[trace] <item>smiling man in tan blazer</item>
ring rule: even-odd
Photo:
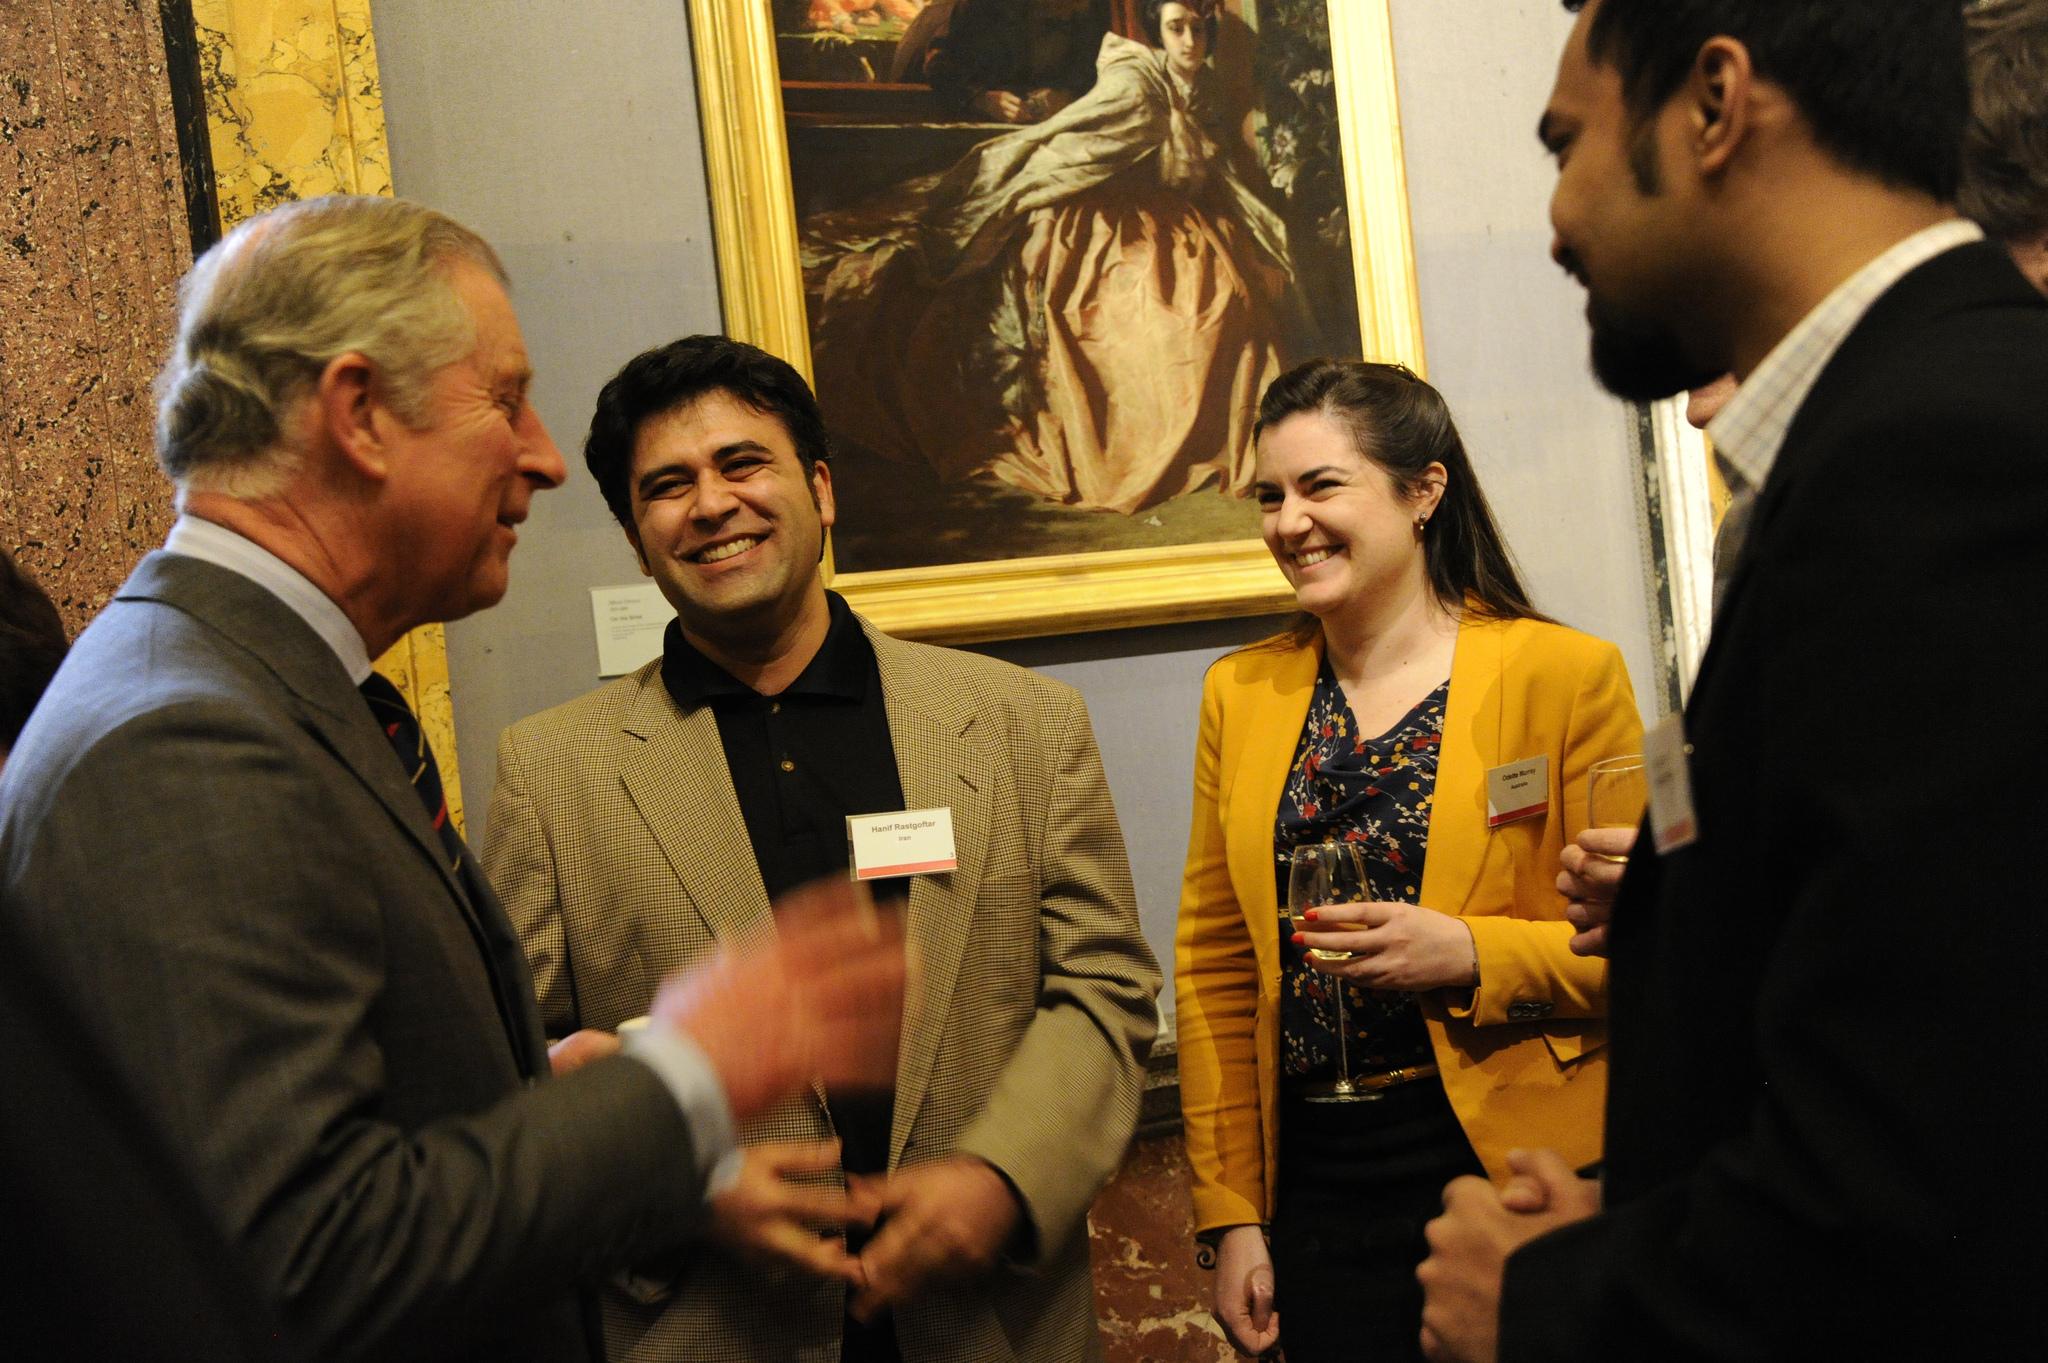
[[[549,1034],[612,1028],[639,1011],[652,983],[675,966],[765,932],[781,886],[848,867],[847,815],[948,809],[957,868],[876,883],[904,898],[921,973],[907,1008],[894,1097],[853,1103],[819,1091],[748,1126],[745,1165],[717,1197],[709,1239],[682,1266],[652,1265],[605,1301],[613,1359],[1065,1360],[1098,1357],[1085,1229],[1086,1208],[1120,1161],[1134,1126],[1160,974],[1140,932],[1122,840],[1083,703],[1069,687],[981,656],[895,640],[876,631],[824,587],[819,559],[835,508],[822,419],[806,384],[785,362],[724,337],[691,337],[637,357],[603,390],[585,458],[646,571],[678,612],[659,659],[574,701],[515,725],[503,737],[484,857],[529,955]]]

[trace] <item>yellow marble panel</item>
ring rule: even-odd
[[[278,204],[329,193],[390,194],[392,189],[369,0],[193,0],[194,26],[200,57],[217,191],[223,224],[228,227]],[[413,631],[375,664],[409,699],[437,756],[451,813],[459,830],[464,820],[443,628],[437,624]]]
[[[222,216],[228,227],[279,203],[329,193],[389,194],[391,183],[368,0],[193,0],[194,21],[208,109],[210,140]]]

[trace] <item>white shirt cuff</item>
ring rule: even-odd
[[[625,1030],[622,1038],[624,1053],[652,1068],[672,1095],[690,1132],[707,1201],[726,1191],[738,1179],[742,1163],[732,1111],[723,1087],[703,1050],[686,1035],[658,1023]]]

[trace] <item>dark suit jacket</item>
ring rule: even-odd
[[[287,607],[245,578],[193,559],[152,554],[79,640],[8,764],[0,793],[0,867],[21,929],[41,950],[77,1012],[97,1021],[119,1077],[190,1169],[221,1229],[254,1268],[289,1327],[323,1356],[581,1360],[593,1351],[590,1305],[572,1283],[679,1239],[702,1205],[685,1123],[654,1073],[623,1058],[543,1085],[547,1063],[527,973],[500,906],[472,867],[455,876],[396,758],[331,650]]]
[[[10,1363],[146,1358],[176,1363],[283,1363],[289,1358],[248,1274],[229,1250],[179,1165],[160,1145],[129,1094],[108,1076],[105,1058],[88,1042],[86,1025],[56,989],[10,913],[0,910],[0,1147],[0,1336]]]
[[[1669,856],[1634,859],[1614,914],[1605,1215],[1527,1246],[1510,1261],[1502,1314],[1503,1360],[1833,1358],[2043,1357],[2044,1194],[2030,1092],[2048,1046],[2048,914],[2039,847],[2048,825],[2048,724],[2033,624],[2048,597],[2048,309],[1995,247],[1974,244],[1917,268],[1877,302],[1821,375],[1765,485],[1686,715],[1699,842]]]

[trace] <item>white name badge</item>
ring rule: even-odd
[[[1496,828],[1511,822],[1545,813],[1548,807],[1548,755],[1540,755],[1488,769],[1487,774],[1488,828]]]
[[[1690,746],[1685,739],[1682,714],[1671,714],[1647,732],[1644,739],[1644,758],[1648,781],[1651,824],[1656,851],[1660,856],[1695,843],[1698,832],[1689,773]]]
[[[860,881],[951,871],[957,868],[951,810],[942,808],[849,816],[847,820],[853,879]]]

